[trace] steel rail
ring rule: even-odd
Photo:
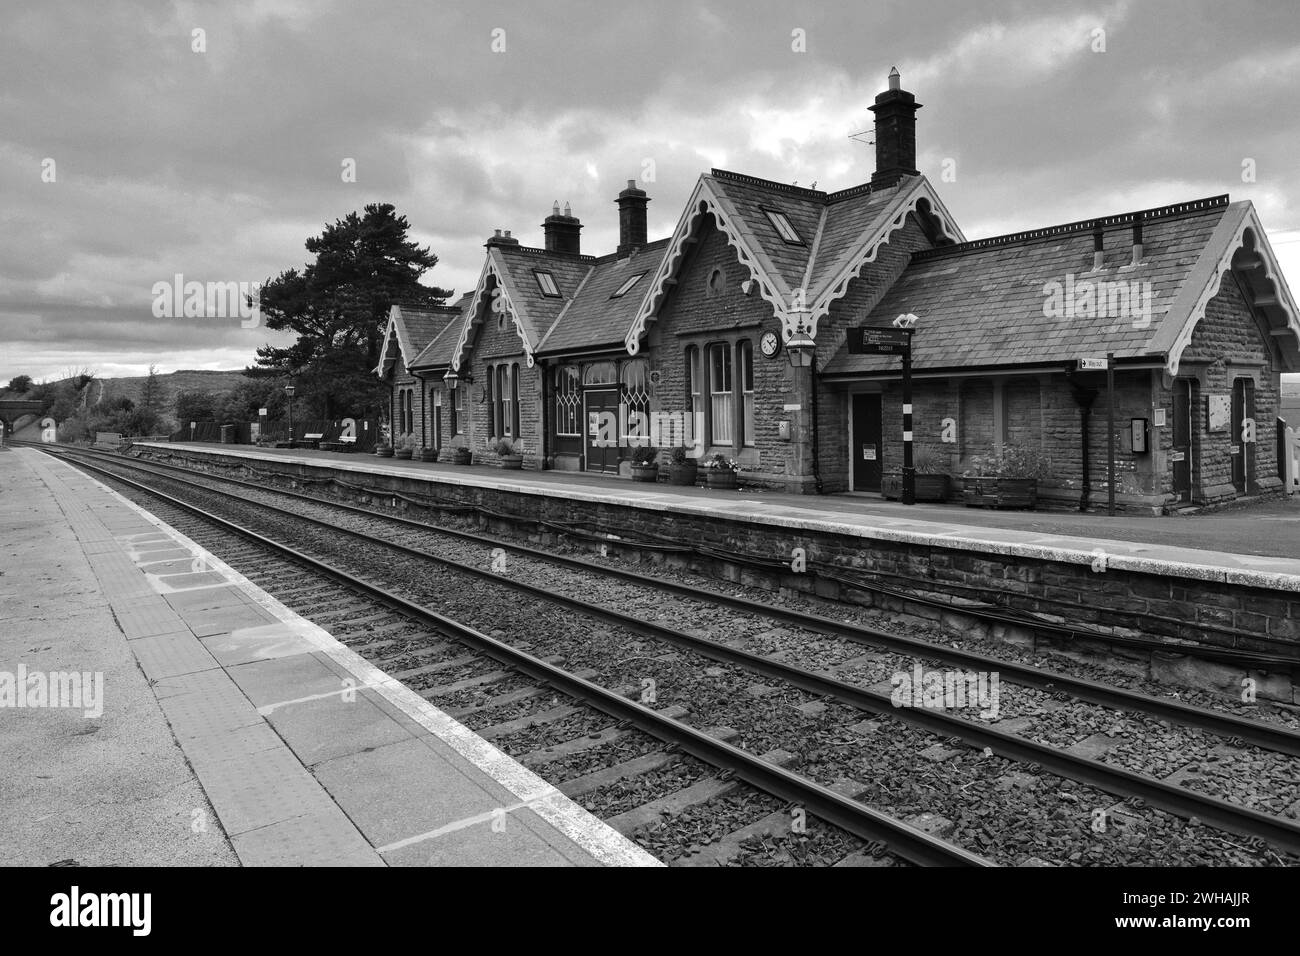
[[[1093,704],[1138,712],[1294,756],[1300,756],[1300,733],[1288,728],[1122,689],[1055,671],[1038,668],[999,658],[939,645],[806,612],[739,597],[563,555],[559,555],[487,535],[435,526],[402,516],[386,514],[343,502],[332,502],[288,489],[270,488],[227,476],[213,475],[158,462],[141,463],[118,456],[104,456],[150,474],[150,468],[162,468],[262,491],[267,491],[434,534],[441,534],[497,548],[577,571],[611,577],[654,590],[669,592],[689,599],[758,614],[819,633],[973,669],[998,673],[1000,677],[1049,693],[1065,693]]]
[[[974,723],[934,709],[895,706],[890,698],[839,680],[826,673],[810,671],[596,605],[414,548],[259,502],[243,503],[315,525],[521,591],[537,598],[694,651],[713,660],[732,664],[784,681],[815,694],[835,697],[861,710],[880,715],[893,716],[944,737],[955,737],[1019,762],[1040,765],[1063,776],[1123,797],[1136,797],[1160,809],[1185,818],[1195,817],[1241,835],[1260,839],[1300,855],[1300,827],[1276,817],[1098,761]],[[170,496],[84,462],[84,466],[170,500]],[[181,479],[157,476],[238,501],[238,496]]]
[[[420,605],[389,590],[166,493],[84,461],[77,465],[156,497],[207,522],[259,544],[481,650],[490,657],[590,705],[616,719],[630,721],[640,729],[775,796],[795,804],[866,841],[881,842],[908,861],[924,866],[993,866],[993,862],[933,836],[830,789],[656,711]]]

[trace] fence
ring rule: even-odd
[[[273,443],[290,439],[287,422],[280,421],[269,423],[263,429],[259,423],[236,423],[209,421],[194,423],[193,429],[188,422],[170,436],[170,441],[181,442],[191,441],[200,442],[251,444],[259,441]],[[345,434],[355,438],[354,450],[372,451],[379,437],[379,423],[376,419],[349,418],[338,420],[317,420],[295,421],[292,438],[298,441],[337,441]],[[307,439],[308,434],[321,437]]]

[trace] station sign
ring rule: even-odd
[[[1108,369],[1108,362],[1106,358],[1082,358],[1078,360],[1078,368],[1082,371],[1096,370],[1103,371]]]
[[[902,329],[871,327],[861,327],[850,330],[847,338],[848,350],[851,354],[873,354],[896,355],[902,354],[909,349],[911,341],[911,331]]]

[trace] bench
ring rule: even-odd
[[[346,452],[354,451],[356,447],[356,440],[355,436],[343,436],[339,438],[337,444],[338,448],[334,450]]]
[[[323,433],[305,433],[302,445],[306,447],[315,448],[313,449],[319,448],[320,441],[323,437]]]

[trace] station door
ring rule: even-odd
[[[617,474],[621,451],[617,444],[617,426],[621,389],[616,385],[608,388],[588,388],[584,393],[587,424],[587,432],[585,446],[585,471]],[[602,414],[611,415],[616,426],[611,431],[615,440],[613,445],[605,446],[596,443],[601,437]]]
[[[882,399],[879,393],[859,393],[851,395],[852,425],[851,446],[853,491],[881,491],[883,449],[882,444]]]

